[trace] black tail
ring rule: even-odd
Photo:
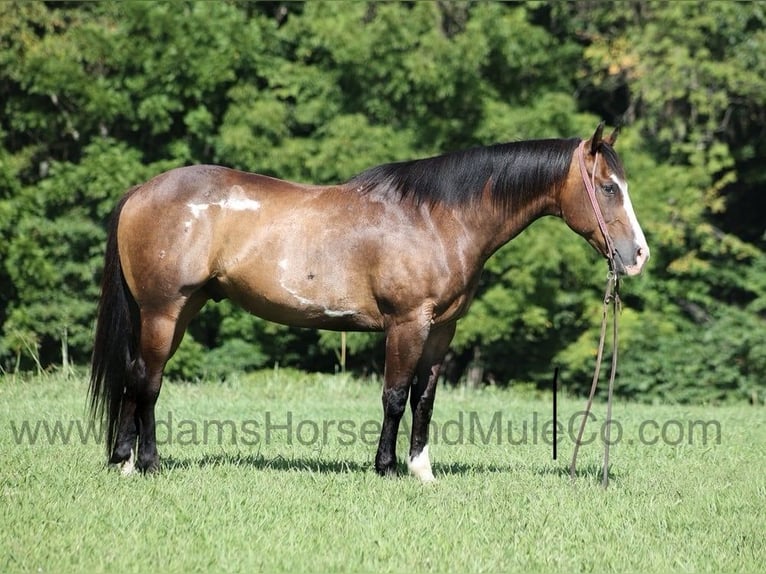
[[[91,363],[91,371],[89,392],[91,411],[94,418],[100,418],[106,426],[106,446],[108,457],[116,440],[123,397],[126,387],[130,384],[140,327],[138,307],[125,282],[119,257],[117,237],[117,228],[123,205],[135,188],[119,202],[110,220],[98,311],[94,347]]]

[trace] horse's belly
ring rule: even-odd
[[[226,296],[251,313],[268,320],[288,325],[339,330],[379,330],[383,328],[383,318],[367,288],[356,283],[356,288],[348,275],[337,271],[324,276],[318,269],[299,274],[287,272],[284,263],[275,268],[270,264],[257,265],[252,260],[246,269],[233,269],[218,279]]]

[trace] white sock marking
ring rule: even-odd
[[[130,457],[118,465],[120,471],[123,476],[128,476],[132,474],[135,470],[135,451],[132,449],[130,453]]]
[[[432,482],[436,480],[433,474],[428,453],[428,445],[425,445],[422,451],[417,455],[413,457],[408,457],[407,465],[411,473],[425,483]]]

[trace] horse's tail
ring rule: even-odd
[[[136,187],[126,194],[118,204],[110,220],[101,289],[101,296],[98,304],[96,332],[91,363],[89,394],[91,411],[94,418],[100,419],[106,428],[106,447],[108,456],[116,441],[123,396],[126,388],[130,385],[140,331],[140,321],[138,307],[125,281],[118,251],[117,228],[123,206]]]

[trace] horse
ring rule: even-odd
[[[109,224],[88,391],[93,416],[105,426],[108,461],[125,472],[158,470],[160,462],[156,444],[155,411],[166,363],[178,348],[188,324],[208,300],[229,299],[249,312],[270,321],[307,328],[385,332],[385,358],[382,397],[383,419],[374,465],[380,476],[397,473],[396,436],[409,398],[412,415],[410,447],[406,460],[409,471],[424,483],[434,480],[428,449],[428,434],[440,367],[455,332],[457,321],[466,313],[478,287],[480,274],[489,257],[538,218],[548,215],[557,216],[612,263],[615,274],[637,275],[649,258],[649,248],[630,201],[624,168],[614,149],[618,129],[604,138],[602,121],[589,139],[540,139],[497,144],[373,167],[336,186],[301,184],[209,164],[175,168],[129,190],[117,204]]]

